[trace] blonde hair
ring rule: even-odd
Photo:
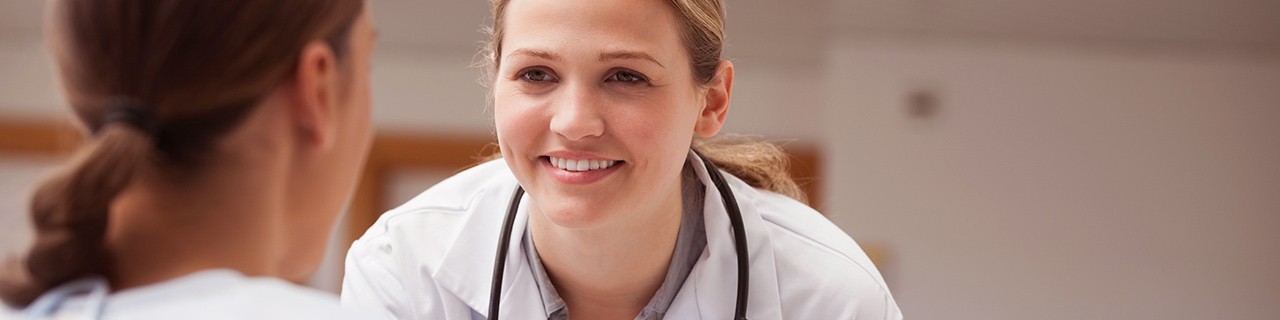
[[[693,139],[692,148],[698,151],[719,168],[743,180],[754,187],[780,193],[807,204],[807,197],[790,175],[789,170],[790,164],[788,155],[779,145],[740,136],[719,138]],[[714,81],[718,67],[723,60],[721,56],[725,37],[725,13],[723,3],[719,0],[666,0],[675,11],[679,22],[682,41],[689,56],[693,78],[698,86],[708,86]],[[490,38],[482,50],[480,63],[486,70],[482,83],[491,84],[500,65],[501,43],[503,39],[505,10],[511,0],[491,0],[493,25],[486,30]],[[498,158],[499,154],[489,158]]]

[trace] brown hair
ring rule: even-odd
[[[790,176],[788,155],[778,145],[739,136],[724,138],[695,139],[692,146],[718,167],[743,180],[754,187],[780,193],[802,202],[807,202],[804,192]],[[718,67],[723,60],[721,56],[724,45],[725,15],[722,0],[667,0],[668,4],[676,11],[683,43],[689,56],[694,81],[700,86],[707,86],[713,81]],[[505,10],[511,0],[491,0],[493,25],[486,30],[490,38],[481,53],[486,72],[483,82],[491,82],[500,66],[501,43],[504,35]]]
[[[59,38],[54,42],[69,101],[78,119],[93,135],[64,168],[39,186],[30,205],[36,233],[35,242],[24,259],[11,260],[0,283],[0,298],[12,306],[25,307],[45,291],[79,277],[108,274],[110,261],[104,243],[110,205],[142,166],[157,166],[171,179],[199,170],[198,160],[209,153],[215,140],[237,126],[263,97],[290,77],[296,66],[299,53],[307,43],[324,38],[341,59],[347,49],[349,29],[365,6],[363,0],[325,1],[297,0],[211,0],[132,1],[126,0],[60,0],[49,16]],[[111,107],[122,102],[152,121],[119,121]]]

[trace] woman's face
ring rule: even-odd
[[[680,173],[697,126],[702,121],[716,121],[703,115],[704,90],[694,82],[674,12],[665,2],[654,0],[518,0],[508,3],[493,95],[497,135],[503,156],[522,185],[531,196],[536,209],[559,226],[575,229],[588,229],[612,223],[625,223],[634,212],[656,212],[678,200]]]

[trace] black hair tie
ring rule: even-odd
[[[141,130],[150,137],[155,138],[159,130],[159,124],[155,116],[148,106],[145,102],[137,98],[126,96],[118,96],[110,99],[105,107],[102,119],[97,131],[99,131],[109,125],[116,123],[124,123],[135,127]]]

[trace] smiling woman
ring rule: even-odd
[[[745,316],[756,319],[896,319],[902,316],[874,265],[852,239],[798,199],[804,198],[787,174],[785,156],[777,146],[741,140],[707,140],[719,134],[729,112],[734,76],[733,63],[723,59],[723,4],[714,0],[586,1],[517,0],[494,2],[493,37],[488,48],[496,136],[502,157],[456,175],[381,217],[349,251],[343,302],[382,308],[400,318],[441,319],[507,318],[590,319],[723,319]],[[490,269],[489,251],[498,248],[497,265]]]

